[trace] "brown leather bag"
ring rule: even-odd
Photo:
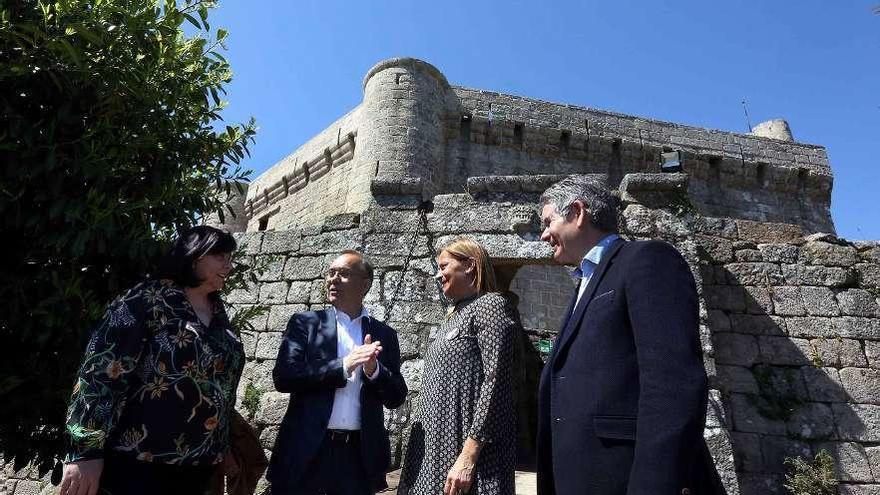
[[[222,467],[216,471],[210,492],[213,495],[223,495],[224,491],[230,495],[253,495],[255,491],[259,480],[268,466],[268,462],[255,430],[237,411],[233,410],[230,419],[230,447],[227,455],[232,456],[238,466],[238,471],[234,473],[225,473]]]

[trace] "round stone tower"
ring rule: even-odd
[[[424,61],[412,58],[392,58],[380,62],[369,70],[363,81],[364,97],[357,140],[359,169],[370,167],[375,173],[375,183],[384,184],[384,190],[374,191],[380,194],[420,194],[427,198],[433,194],[432,176],[443,163],[444,120],[451,91],[447,80],[439,70]]]
[[[790,127],[787,121],[783,119],[773,119],[758,124],[752,129],[751,134],[757,136],[770,138],[782,141],[794,142],[794,141]]]

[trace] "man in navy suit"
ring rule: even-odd
[[[403,403],[407,394],[407,387],[401,375],[398,340],[394,330],[370,316],[363,306],[363,300],[372,283],[373,268],[359,252],[345,250],[329,267],[326,280],[328,300],[333,307],[323,310],[298,313],[289,320],[273,371],[274,386],[278,391],[292,394],[280,428],[267,475],[274,494],[317,495],[370,495],[386,487],[385,475],[390,463],[390,443],[384,424],[383,408],[394,409]]]
[[[538,494],[543,495],[693,495],[724,493],[703,437],[707,399],[707,378],[703,364],[699,334],[698,299],[694,280],[686,261],[671,245],[657,241],[627,242],[617,236],[618,202],[601,182],[586,176],[575,176],[555,184],[542,195],[543,240],[551,244],[556,262],[578,266],[573,275],[579,284],[542,374],[539,389],[538,464]]]

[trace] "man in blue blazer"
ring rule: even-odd
[[[372,266],[357,251],[344,251],[329,267],[326,282],[328,300],[332,307],[323,310],[298,313],[291,317],[281,344],[273,374],[275,388],[280,392],[291,393],[291,399],[278,434],[267,475],[273,494],[330,495],[370,495],[386,487],[385,475],[390,463],[390,443],[384,424],[383,408],[394,409],[403,403],[407,394],[407,387],[401,375],[398,339],[394,330],[369,315],[363,306],[363,300],[371,285],[373,274]]]
[[[584,175],[565,179],[546,190],[542,197],[543,240],[550,244],[559,263],[579,266],[574,273],[578,286],[540,380],[538,434],[538,494],[543,495],[694,495],[724,493],[703,437],[707,399],[707,378],[703,364],[699,333],[698,300],[694,279],[686,262],[671,245],[657,241],[626,242],[617,236],[618,202],[602,183]]]

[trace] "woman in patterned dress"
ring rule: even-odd
[[[229,446],[229,421],[234,407],[236,390],[244,362],[243,346],[226,315],[219,293],[232,267],[230,258],[237,245],[232,235],[208,226],[197,226],[181,234],[159,266],[159,279],[140,283],[110,305],[104,317],[93,332],[75,382],[67,417],[67,432],[70,442],[60,491],[61,495],[185,493],[196,494],[208,491],[211,479]],[[227,472],[236,467],[227,465]]]
[[[467,493],[482,495],[513,495],[514,489],[516,422],[513,390],[514,340],[519,327],[512,307],[496,290],[495,276],[485,249],[471,239],[459,238],[443,248],[437,259],[439,267],[438,278],[444,294],[454,305],[427,352],[421,392],[409,438],[398,491],[398,495],[459,495]]]

